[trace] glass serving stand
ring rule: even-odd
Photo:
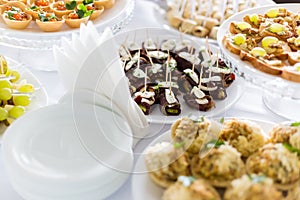
[[[80,30],[79,28],[75,29],[71,29],[65,23],[60,32],[45,32],[41,31],[35,22],[31,22],[28,28],[21,30],[14,30],[7,27],[4,23],[2,19],[0,19],[0,43],[3,48],[12,48],[16,49],[18,55],[18,59],[32,67],[32,68],[47,71],[53,71],[57,70],[55,66],[52,51],[53,44],[54,45],[60,46],[62,37],[66,37],[66,38],[71,40],[72,34],[78,34]],[[110,27],[114,33],[116,33],[126,26],[132,18],[135,5],[135,0],[118,0],[114,6],[110,9],[104,12],[100,18],[93,21],[94,25],[98,31],[98,32],[102,32],[106,27]],[[33,56],[31,55],[36,55],[38,51],[40,56]],[[50,61],[45,63],[45,60]]]
[[[242,21],[243,17],[247,14],[259,13],[263,13],[271,8],[276,7],[285,7],[291,11],[298,12],[300,4],[279,4],[281,5],[266,6],[254,9],[250,9],[233,16],[222,24],[218,33],[218,44],[220,48],[222,54],[225,59],[226,64],[232,68],[235,73],[247,81],[258,87],[258,89],[263,89],[263,101],[267,108],[272,112],[276,114],[291,120],[300,120],[300,83],[298,83],[286,80],[278,76],[271,75],[260,71],[256,69],[248,62],[242,61],[239,56],[232,53],[224,47],[222,41],[224,37],[228,32],[228,27],[232,21]]]

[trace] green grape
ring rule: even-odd
[[[0,88],[12,88],[12,85],[10,81],[8,80],[3,79],[2,81],[0,78]]]
[[[284,31],[285,29],[285,28],[282,24],[276,23],[272,24],[269,28],[269,31],[275,33],[280,33]]]
[[[300,45],[300,37],[299,35],[296,39],[295,37],[294,43],[297,47],[298,46]]]
[[[243,30],[248,29],[252,28],[251,27],[251,25],[249,23],[245,22],[238,22],[236,25],[239,29],[243,31]]]
[[[271,44],[275,44],[279,41],[276,37],[270,36],[266,36],[268,37],[264,37],[262,41],[262,47],[265,48],[269,48],[270,43]]]
[[[21,116],[25,113],[25,108],[21,106],[13,106],[13,107],[9,109],[8,113],[9,117],[11,117],[15,119],[19,118]]]
[[[263,57],[267,54],[265,50],[266,49],[264,49],[260,47],[257,47],[253,48],[250,52],[253,56],[258,57]]]
[[[244,44],[246,41],[246,36],[243,34],[238,34],[233,37],[234,44],[239,45]]]
[[[31,84],[24,84],[18,87],[18,89],[19,92],[29,93],[33,93],[34,91],[34,86]]]
[[[1,55],[0,58],[0,74],[6,74],[6,73],[8,69],[8,64],[4,56]]]
[[[257,25],[259,20],[259,16],[257,14],[254,14],[250,15],[250,21],[255,24]]]
[[[297,35],[300,36],[300,27],[297,27],[296,30]]]
[[[2,107],[0,107],[0,121],[6,120],[8,117],[8,111]]]
[[[31,101],[29,96],[25,95],[15,95],[17,96],[13,96],[13,101],[14,105],[19,106],[17,105],[23,106],[27,106],[29,105]]]
[[[294,66],[295,70],[299,72],[300,72],[300,63],[296,63]]]
[[[0,88],[0,100],[5,100],[6,101],[10,99],[11,99],[12,95],[12,93],[11,89],[7,88]]]
[[[18,71],[14,70],[12,70],[10,74],[10,76],[14,76],[16,78],[9,80],[14,83],[15,82],[19,80],[20,78],[20,73]]]
[[[269,9],[266,14],[269,18],[274,18],[278,16],[279,12],[279,8],[271,8],[273,9]]]

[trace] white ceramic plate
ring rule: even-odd
[[[9,68],[17,70],[20,74],[21,77],[20,80],[27,80],[27,82],[33,84],[36,90],[32,96],[32,100],[30,104],[26,109],[27,109],[25,115],[29,113],[31,111],[47,105],[48,103],[48,97],[47,93],[45,89],[37,78],[26,68],[20,63],[14,60],[7,57],[5,57],[8,62],[8,64]],[[0,144],[2,140],[3,131],[4,132],[5,131],[7,127],[1,123],[0,126]]]
[[[169,23],[166,17],[166,10],[165,10],[161,8],[157,5],[156,5],[154,6],[153,7],[153,12],[155,13],[154,15],[158,21],[162,24],[163,24],[163,27],[168,30],[177,33],[179,33],[178,29],[175,28],[169,25]],[[276,5],[276,3],[274,1],[270,0],[256,0],[256,1],[258,5],[257,7],[268,5]],[[203,38],[201,38],[188,34],[184,34],[187,36],[191,38],[191,39],[198,40],[203,40]],[[209,39],[210,42],[213,43],[217,43],[217,41],[213,39]]]
[[[229,33],[229,26],[231,22],[236,21],[243,21],[243,17],[248,14],[262,14],[271,8],[278,7],[284,7],[294,12],[299,12],[300,4],[280,4],[276,5],[269,5],[261,7],[246,10],[230,17],[220,26],[220,30],[217,37],[218,39],[218,44],[227,61],[240,71],[239,73],[244,75],[245,79],[259,86],[263,87],[267,84],[263,84],[263,82],[273,82],[277,80],[283,81],[288,84],[292,87],[300,87],[300,84],[282,79],[280,77],[268,74],[258,70],[253,67],[249,62],[243,61],[239,58],[239,56],[232,53],[226,49],[222,42],[225,35]],[[285,87],[283,93],[287,91]],[[280,84],[282,82],[277,82]],[[279,92],[281,91],[276,91]]]
[[[147,171],[144,160],[143,153],[142,153],[140,157],[138,159],[135,166],[134,173],[132,177],[132,192],[134,199],[134,200],[138,200],[142,199],[147,200],[161,199],[164,189],[163,189],[152,182],[150,178],[147,173]],[[147,148],[156,144],[165,141],[170,143],[171,139],[170,131],[167,131],[167,132],[163,134],[150,143]],[[263,121],[249,119],[254,122],[261,126],[262,130],[266,133],[268,133],[271,129],[273,127],[274,123]]]
[[[183,99],[182,95],[177,97],[181,104],[181,114],[177,116],[166,116],[162,114],[159,108],[159,105],[154,105],[150,115],[146,116],[149,122],[156,123],[162,123],[160,124],[166,123],[170,124],[177,120],[179,117],[186,116],[192,114],[197,116],[202,115],[208,117],[216,116],[223,113],[236,103],[243,93],[245,85],[244,81],[238,78],[237,78],[230,87],[226,89],[227,93],[227,98],[224,100],[215,100],[216,104],[216,108],[214,108],[207,112],[203,112],[189,107]],[[172,39],[179,40],[180,34],[176,33],[163,29],[150,28],[148,29],[139,29],[128,32],[122,33],[115,36],[115,38],[120,45],[127,39],[129,41],[135,39],[136,43],[140,45],[145,40],[147,35],[151,38],[156,42],[157,38],[161,41],[165,39]],[[205,44],[200,41],[191,40],[194,45],[197,49],[205,45]],[[210,45],[211,50],[216,53],[220,50],[216,46]],[[183,38],[190,40],[184,34]]]
[[[52,48],[52,44],[57,44],[60,40],[61,36],[71,36],[72,33],[79,32],[79,28],[75,29],[69,28],[65,23],[59,32],[43,32],[34,21],[25,29],[21,30],[17,30],[8,28],[1,18],[0,21],[0,36],[1,42],[7,43],[11,45],[27,47],[28,48],[41,48],[39,49]],[[112,8],[105,10],[101,16],[97,19],[93,21],[98,31],[102,32],[107,26],[112,27],[113,31],[117,31],[130,21],[133,10],[134,10],[135,0],[116,0],[115,4]]]
[[[74,107],[68,104],[57,104],[42,108],[22,117],[8,128],[4,136],[2,150],[4,163],[11,181],[17,192],[26,199],[36,200],[41,199],[73,200],[105,198],[120,187],[128,177],[133,167],[132,136],[125,135],[124,132],[130,133],[130,128],[127,123],[120,117],[116,116],[108,109],[87,104],[79,103]]]

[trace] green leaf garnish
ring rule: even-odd
[[[8,12],[10,11],[6,12],[6,13],[8,17],[8,19],[13,20],[17,20],[13,17],[15,13],[16,12]]]
[[[300,122],[293,122],[293,124],[292,122],[290,126],[296,127],[300,126]]]
[[[175,148],[180,148],[184,146],[185,142],[183,141],[181,142],[176,142],[173,144]]]
[[[293,153],[297,153],[298,156],[300,156],[300,149],[296,148],[289,144],[285,143],[283,143],[283,146],[288,150]]]
[[[66,5],[65,5],[68,10],[72,10],[75,9],[75,8],[77,4],[75,0],[71,1],[70,3],[66,3]]]
[[[83,3],[85,5],[86,5],[90,4],[94,2],[94,0],[84,0]]]
[[[205,144],[205,148],[209,149],[210,148],[215,148],[213,147],[218,148],[222,145],[225,145],[224,141],[215,140],[211,140],[211,141]]]
[[[220,124],[221,122],[223,124],[225,120],[223,116],[220,120]]]
[[[78,16],[80,19],[84,17],[84,12],[81,10],[79,10],[76,12]]]

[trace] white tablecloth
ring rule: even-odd
[[[242,117],[275,122],[280,122],[285,120],[285,119],[274,114],[266,108],[262,100],[263,92],[258,88],[248,85],[245,89],[245,91],[238,102],[224,114],[221,116],[232,117]],[[129,25],[124,31],[134,28],[141,27],[162,27],[162,25],[158,24],[155,20],[153,9],[153,3],[142,0],[137,0],[136,10],[133,19]],[[41,82],[48,92],[50,104],[56,103],[59,98],[63,95],[65,91],[58,75],[57,72],[48,72],[32,69],[33,72]],[[1,153],[0,156],[0,200],[18,200],[22,199],[12,188],[8,180],[3,164]],[[120,199],[124,200],[128,199],[128,200],[132,199],[131,188],[131,178],[117,192],[107,199],[115,200]],[[22,56],[24,56],[23,50],[4,46],[0,46],[0,53],[16,60],[22,63]],[[135,152],[142,152],[151,140],[141,140],[135,148]],[[151,125],[150,131],[158,130],[162,133],[169,129],[169,126],[165,126],[160,130],[155,125]],[[41,56],[40,52],[38,51],[26,56],[31,56],[33,60],[37,56]],[[46,59],[45,62],[49,62]],[[43,63],[39,60],[39,62]]]

